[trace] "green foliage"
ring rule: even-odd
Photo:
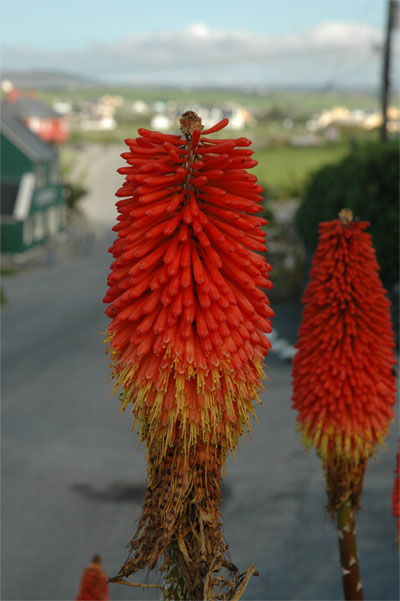
[[[399,209],[398,205],[399,195],[399,147],[397,141],[385,144],[378,143],[366,145],[352,152],[336,164],[323,167],[310,178],[304,192],[301,204],[296,215],[296,224],[300,234],[308,250],[313,251],[316,247],[318,235],[318,224],[323,221],[335,219],[342,208],[349,208],[353,211],[355,218],[370,222],[369,231],[372,235],[383,282],[388,287],[394,285],[398,279],[399,259]]]
[[[73,211],[77,210],[78,201],[87,194],[87,189],[80,184],[74,183],[69,182],[69,183],[64,184],[64,190],[66,203],[69,210]]]
[[[14,275],[17,273],[17,269],[15,265],[11,263],[7,264],[2,264],[0,267],[0,275],[3,276],[7,276]]]

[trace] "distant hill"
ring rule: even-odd
[[[27,71],[3,71],[1,75],[1,80],[10,80],[16,88],[43,89],[65,89],[69,90],[86,89],[92,87],[96,87],[102,84],[95,80],[78,75],[59,71],[36,71],[31,70]]]
[[[111,88],[139,89],[172,91],[177,92],[195,92],[199,90],[206,92],[231,92],[252,96],[283,92],[288,93],[325,94],[330,92],[345,96],[360,95],[376,95],[376,90],[369,88],[365,89],[348,87],[343,89],[328,86],[324,88],[309,86],[271,86],[267,90],[253,86],[244,86],[230,87],[220,86],[204,87],[204,85],[185,87],[183,89],[176,85],[143,85],[124,82],[114,83],[98,80],[73,73],[58,71],[29,70],[23,71],[6,70],[1,72],[1,80],[10,80],[15,87],[26,89],[47,90],[54,90],[61,89],[70,91],[87,89],[96,87]]]

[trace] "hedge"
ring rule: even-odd
[[[297,229],[308,251],[313,252],[317,243],[318,223],[336,218],[341,208],[351,208],[355,217],[371,224],[368,230],[372,235],[383,282],[386,287],[390,288],[398,282],[399,268],[399,145],[396,141],[384,144],[380,143],[368,144],[352,152],[339,162],[321,168],[312,175],[306,184],[301,202],[295,218]]]

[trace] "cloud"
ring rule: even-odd
[[[361,23],[356,23],[336,22],[333,21],[329,22],[324,22],[313,28],[299,35],[294,35],[292,41],[294,46],[299,48],[306,47],[317,50],[318,49],[331,50],[341,48],[346,48],[358,51],[365,49],[382,42],[382,33],[380,29]]]
[[[135,35],[113,44],[97,44],[89,50],[98,54],[105,59],[112,57],[124,61],[139,62],[143,68],[158,65],[178,65],[184,63],[221,63],[235,60],[239,62],[264,59],[270,56],[289,55],[296,53],[311,54],[317,51],[329,52],[340,50],[359,54],[368,51],[381,42],[382,38],[381,31],[365,24],[333,22],[322,23],[318,26],[301,33],[277,37],[261,34],[254,34],[244,31],[227,31],[212,29],[206,24],[200,22],[187,25],[181,32],[161,32],[151,35]]]
[[[84,51],[47,54],[37,49],[19,47],[2,49],[3,69],[27,68],[67,70],[108,80],[127,80],[146,83],[176,83],[184,81],[189,84],[202,83],[207,77],[209,85],[239,81],[250,84],[318,84],[334,66],[356,68],[360,61],[366,63],[356,74],[356,83],[376,84],[378,57],[376,51],[382,44],[382,32],[378,29],[362,23],[324,22],[305,31],[279,37],[242,30],[234,31],[212,28],[204,22],[193,22],[178,32],[162,31],[151,34],[138,34],[110,43],[90,43]]]

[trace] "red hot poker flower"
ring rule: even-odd
[[[293,407],[298,410],[298,423],[306,444],[315,446],[323,462],[326,477],[330,511],[335,514],[339,506],[351,496],[354,507],[358,506],[364,470],[369,457],[374,453],[377,443],[382,442],[392,418],[395,399],[395,384],[392,369],[395,362],[393,351],[394,346],[388,300],[378,274],[378,267],[370,235],[364,231],[369,223],[352,221],[351,211],[344,209],[338,220],[322,223],[309,284],[303,298],[304,310],[293,368]]]
[[[396,458],[395,481],[392,496],[392,506],[393,514],[397,519],[397,538],[400,545],[400,439],[399,437],[398,446],[398,450]]]
[[[121,410],[131,403],[141,438],[148,448],[149,484],[138,531],[131,544],[136,554],[120,571],[125,576],[143,567],[154,568],[162,553],[167,564],[171,556],[178,553],[209,566],[226,552],[218,518],[220,472],[229,451],[234,449],[241,434],[250,428],[250,416],[260,388],[263,359],[271,345],[263,333],[271,331],[272,310],[263,289],[270,289],[269,267],[261,253],[265,251],[264,219],[255,215],[261,210],[262,189],[246,170],[256,165],[246,137],[231,140],[213,139],[210,135],[226,126],[227,119],[202,133],[200,119],[190,110],[180,119],[183,136],[166,134],[139,129],[139,138],[125,140],[130,150],[122,155],[129,165],[120,169],[127,179],[118,193],[118,223],[113,229],[119,234],[111,249],[114,259],[108,280],[109,288],[104,300],[109,306],[106,312],[111,319],[108,339],[116,390],[121,390]]]
[[[387,433],[395,400],[393,338],[388,301],[378,275],[378,268],[370,235],[364,231],[368,223],[354,222],[351,211],[343,208],[337,220],[320,224],[319,243],[314,256],[310,282],[302,300],[305,305],[293,367],[293,407],[298,410],[298,422],[305,444],[315,446],[323,462],[328,498],[328,509],[337,520],[342,580],[345,599],[362,601],[363,597],[357,553],[355,509],[359,506],[364,473],[369,458]]]

